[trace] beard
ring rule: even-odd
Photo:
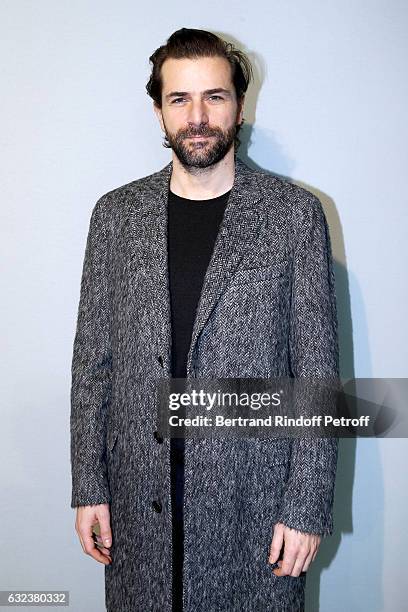
[[[180,162],[187,169],[200,169],[207,168],[217,163],[223,159],[233,145],[236,133],[237,126],[235,125],[225,131],[219,128],[211,128],[205,125],[200,128],[195,130],[180,130],[175,134],[170,133],[167,129],[165,131],[167,140]],[[189,137],[198,135],[211,138],[200,140],[188,140]]]

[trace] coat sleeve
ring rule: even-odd
[[[289,350],[293,378],[308,377],[312,380],[339,380],[339,364],[335,283],[329,230],[320,201],[310,193],[300,207],[295,207],[293,221],[294,236],[293,259],[294,264],[290,323]],[[308,437],[292,439],[291,463],[289,477],[284,490],[278,521],[300,531],[324,536],[333,534],[333,508],[338,446],[338,438]]]
[[[105,199],[103,195],[95,205],[91,215],[83,264],[76,330],[73,347],[72,368],[70,429],[71,435],[71,458],[72,490],[71,507],[104,503],[110,501],[106,470],[105,451],[107,416],[111,387],[111,365],[109,287],[109,244],[104,217],[106,213]]]

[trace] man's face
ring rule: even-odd
[[[162,67],[162,109],[154,108],[161,125],[174,152],[183,166],[193,168],[205,168],[217,163],[224,158],[233,145],[236,132],[236,125],[242,123],[243,101],[238,105],[233,84],[231,80],[231,69],[227,60],[220,57],[209,57],[196,59],[166,59]]]

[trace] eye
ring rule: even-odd
[[[181,97],[173,99],[172,104],[176,104],[180,101],[184,101],[186,99],[184,98]],[[218,95],[217,95],[213,94],[215,95],[209,96],[209,99],[212,99],[223,100],[223,97]]]

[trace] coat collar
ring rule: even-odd
[[[227,287],[235,269],[247,248],[252,244],[260,231],[261,221],[255,205],[262,197],[262,191],[257,179],[257,174],[235,155],[235,168],[234,181],[216,239],[211,258],[204,278],[200,297],[196,312],[187,360],[187,377],[193,373],[199,337],[214,307]],[[139,212],[139,218],[145,219],[147,235],[152,237],[150,265],[152,282],[148,286],[152,293],[150,302],[154,309],[152,316],[153,333],[157,340],[156,350],[162,355],[170,373],[171,329],[171,321],[167,242],[168,194],[173,165],[172,161],[163,168],[148,178],[148,188],[144,193],[141,217]]]

